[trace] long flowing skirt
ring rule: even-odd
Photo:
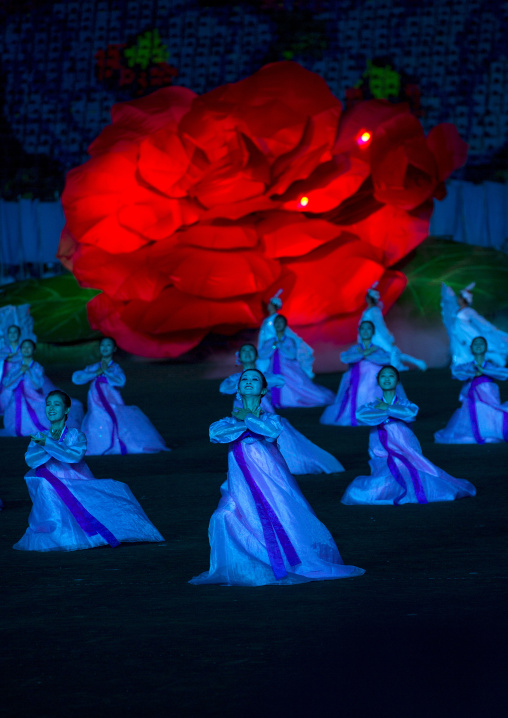
[[[284,386],[271,390],[272,400],[275,407],[304,407],[325,406],[332,403],[334,399],[334,394],[331,390],[314,383],[302,369],[296,360],[289,360],[282,356],[280,358],[280,371],[285,381]]]
[[[479,435],[483,442],[478,442],[474,432],[467,395],[463,399],[462,406],[456,410],[445,428],[435,433],[434,438],[437,443],[446,444],[460,444],[493,443],[506,441],[508,436],[508,403],[500,404],[499,389],[494,383],[481,385],[477,390],[476,394],[484,398],[484,401],[474,401],[474,413],[476,417]]]
[[[341,464],[333,455],[316,445],[293,427],[290,422],[283,418],[283,430],[278,438],[278,442],[279,448],[288,466],[290,473],[294,475],[308,474],[331,473],[341,472],[345,470]]]
[[[476,495],[476,489],[470,482],[452,477],[423,456],[418,439],[407,425],[401,422],[394,422],[386,425],[388,452],[381,441],[377,427],[370,432],[369,447],[371,476],[359,476],[348,486],[342,498],[342,503],[347,505],[362,504],[385,504],[422,503],[452,500]]]
[[[87,436],[87,455],[150,453],[170,450],[166,445],[162,437],[144,413],[137,406],[126,406],[117,390],[107,385],[103,385],[102,391],[108,403],[109,411],[104,406],[99,396],[96,387],[92,386],[88,395],[88,411],[84,418],[81,429]]]
[[[286,535],[298,557],[298,563],[291,566],[283,550],[281,553],[287,575],[277,579],[271,564],[261,517],[251,489],[232,451],[229,452],[229,467],[228,478],[221,488],[222,498],[210,521],[209,538],[211,548],[210,569],[189,581],[194,584],[215,584],[249,586],[276,584],[286,585],[311,581],[344,578],[364,574],[363,569],[344,565],[334,540],[326,528],[315,515],[289,471],[285,462],[277,448],[263,441],[248,443],[244,441],[241,446],[250,475],[282,525]]]
[[[110,479],[99,479],[89,478],[69,469],[68,478],[59,476],[60,480],[87,511],[109,530],[119,542],[158,542],[165,540],[150,521],[126,484]],[[49,551],[70,551],[91,548],[108,544],[107,540],[98,534],[90,536],[81,528],[76,519],[54,488],[46,479],[29,472],[25,478],[33,505],[29,518],[29,526],[24,535],[12,548],[20,550]]]

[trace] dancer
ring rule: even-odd
[[[274,321],[275,336],[264,343],[259,354],[260,359],[269,360],[270,373],[283,376],[285,384],[279,388],[272,388],[271,393],[273,405],[277,408],[282,407],[305,407],[322,406],[333,403],[334,394],[327,388],[314,384],[300,366],[297,360],[297,350],[295,341],[286,333],[287,325],[287,319],[279,313]]]
[[[488,347],[485,338],[480,336],[474,338],[471,344],[472,361],[452,368],[453,377],[465,382],[459,396],[462,406],[456,410],[445,428],[435,433],[435,442],[445,444],[481,444],[508,441],[508,403],[501,404],[499,389],[493,380],[506,380],[508,376],[508,369],[497,366],[485,358]]]
[[[5,383],[8,381],[10,374],[17,370],[22,360],[20,349],[21,328],[16,325],[10,325],[7,330],[7,341],[4,346],[0,349],[0,413],[4,413],[6,407],[11,397],[12,389]]]
[[[209,531],[211,549],[210,570],[189,581],[195,584],[214,584],[250,586],[272,584],[292,584],[317,580],[335,579],[360,575],[365,572],[358,567],[344,565],[331,535],[317,518],[300,491],[275,443],[282,429],[280,416],[263,412],[260,405],[268,386],[263,374],[256,369],[248,369],[242,373],[239,384],[239,391],[244,408],[234,410],[233,416],[216,422],[210,426],[210,440],[214,443],[230,443],[227,480],[221,487],[222,498],[211,519]]]
[[[367,309],[362,313],[361,321],[371,321],[375,328],[376,345],[388,353],[390,357],[390,363],[400,371],[405,371],[409,368],[402,362],[406,362],[414,365],[419,369],[423,371],[427,369],[426,363],[422,360],[402,353],[395,343],[395,339],[386,326],[382,312],[383,304],[381,300],[379,291],[376,288],[379,282],[375,282],[367,292],[366,297]]]
[[[474,281],[459,292],[458,298],[449,286],[442,284],[441,303],[443,322],[449,335],[452,360],[452,367],[467,363],[471,360],[470,349],[472,340],[478,336],[483,336],[489,345],[486,358],[498,366],[505,367],[508,356],[508,334],[498,329],[480,315],[472,308]]]
[[[83,371],[75,371],[71,379],[74,383],[80,385],[92,382],[88,395],[88,410],[81,427],[88,437],[87,455],[149,453],[169,450],[163,439],[142,411],[137,406],[126,406],[118,390],[126,384],[125,374],[118,364],[112,360],[117,347],[115,340],[110,337],[103,337],[100,342],[99,348],[101,361],[86,367]]]
[[[47,551],[68,551],[92,548],[103,545],[117,546],[122,542],[163,542],[164,538],[149,520],[126,484],[109,479],[95,479],[84,461],[87,443],[85,434],[76,429],[66,427],[66,417],[70,408],[70,398],[63,391],[55,390],[46,397],[46,414],[51,425],[49,430],[34,434],[24,458],[30,468],[25,478],[33,505],[29,518],[29,526],[24,535],[12,548],[20,550]]]
[[[344,426],[357,426],[359,423],[356,416],[356,410],[375,396],[381,396],[381,390],[377,383],[377,376],[380,366],[389,364],[390,358],[387,352],[382,349],[373,342],[375,328],[373,323],[368,320],[360,323],[358,331],[360,338],[360,342],[341,354],[340,358],[343,363],[349,364],[350,368],[343,374],[334,403],[326,408],[320,418],[320,423],[327,425]],[[403,393],[402,385],[399,385],[399,393]]]
[[[317,446],[294,428],[288,420],[281,417],[282,430],[277,440],[279,449],[288,466],[290,473],[294,475],[307,474],[332,473],[344,471],[344,468],[335,457]],[[233,409],[242,408],[242,401],[237,392],[241,371],[225,379],[220,386],[220,392],[224,394],[235,394]],[[238,360],[244,369],[256,369],[257,350],[253,344],[243,344],[238,353]],[[284,381],[280,375],[274,376],[269,374],[265,376],[268,388],[279,387],[283,385]],[[261,408],[267,413],[275,413],[267,391],[261,398]]]
[[[28,436],[38,431],[43,431],[49,428],[49,422],[46,416],[45,405],[45,398],[42,392],[44,373],[43,367],[33,359],[35,344],[31,339],[25,339],[20,346],[21,361],[16,361],[4,381],[4,387],[9,393],[9,399],[4,411],[4,429],[1,435],[10,436]]]
[[[47,382],[43,367],[33,359],[37,344],[30,339],[25,339],[21,342],[19,350],[21,361],[15,362],[4,381],[5,389],[9,397],[4,414],[4,429],[0,431],[1,436],[27,436],[38,431],[46,430],[49,426],[45,410],[45,389]],[[67,422],[68,426],[79,428],[83,420],[83,408],[81,402],[75,399],[71,399],[72,403]],[[50,382],[53,391],[57,388]]]
[[[274,327],[274,321],[281,309],[283,304],[282,300],[280,296],[283,290],[279,289],[275,295],[269,301],[267,307],[268,316],[263,320],[258,337],[258,353],[266,342],[276,337],[276,331]],[[307,375],[310,379],[314,378],[313,368],[314,356],[314,352],[312,348],[287,325],[285,334],[294,340],[296,347],[296,357],[301,368]],[[269,368],[269,359],[258,359],[258,367],[262,372],[267,372]]]
[[[398,505],[406,503],[424,504],[429,502],[448,501],[477,494],[475,487],[466,480],[456,479],[437,467],[422,455],[420,444],[407,423],[414,421],[419,408],[408,400],[397,396],[396,390],[399,379],[399,371],[390,365],[379,370],[378,381],[383,393],[382,398],[360,407],[356,415],[361,422],[372,426],[369,441],[371,476],[358,476],[347,488],[341,502],[348,505],[359,504],[380,504]]]

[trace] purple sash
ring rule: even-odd
[[[279,350],[280,349],[276,349],[273,355],[273,362],[272,373],[281,375],[281,368]],[[280,387],[272,387],[271,392],[272,400],[273,404],[276,408],[280,408],[281,396],[281,391]]]
[[[380,442],[388,454],[387,459],[388,467],[392,475],[398,484],[402,487],[403,491],[394,501],[394,505],[399,505],[401,501],[407,494],[407,484],[396,463],[395,459],[399,460],[408,469],[413,485],[418,503],[423,504],[428,503],[424,491],[423,487],[416,469],[405,456],[395,451],[389,447],[388,440],[388,434],[384,423],[377,426]],[[404,423],[391,418],[390,423],[397,421]]]
[[[110,546],[115,547],[121,544],[119,540],[100,522],[93,516],[86,509],[72,493],[64,483],[46,468],[42,466],[36,469],[36,475],[47,480],[51,485],[76,520],[83,531],[89,536],[94,536],[98,534],[104,538]]]
[[[16,436],[22,436],[22,407],[23,397],[25,400],[27,410],[31,420],[39,432],[48,429],[41,424],[34,410],[27,399],[24,395],[24,379],[21,379],[14,391],[15,403],[15,428]]]
[[[128,453],[125,445],[120,438],[117,418],[100,385],[108,382],[107,378],[103,375],[101,375],[96,378],[95,383],[100,400],[102,403],[104,408],[112,421],[113,425],[111,436],[111,442],[106,452],[113,448],[115,439],[115,430],[120,445],[121,455],[125,455]]]
[[[357,426],[358,422],[356,418],[357,399],[360,377],[360,361],[350,365],[350,382],[345,392],[337,415],[335,421],[339,420],[345,410],[349,398],[351,398],[350,415],[351,426]]]
[[[481,436],[476,409],[476,400],[481,401],[480,397],[478,396],[477,389],[478,386],[485,383],[493,383],[493,380],[489,377],[483,375],[475,377],[472,380],[468,391],[467,398],[468,409],[474,438],[478,444],[483,444],[487,441]],[[503,412],[503,419],[502,428],[504,441],[508,441],[508,416],[507,412]]]
[[[270,564],[276,579],[284,578],[287,574],[280,548],[281,545],[289,564],[293,566],[298,565],[301,561],[279,519],[249,470],[241,445],[241,439],[250,436],[263,440],[264,438],[248,431],[232,443],[232,452],[252,494],[261,524]]]

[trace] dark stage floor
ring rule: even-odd
[[[208,568],[207,523],[217,504],[226,469],[226,447],[208,444],[207,425],[230,412],[231,398],[218,395],[219,380],[203,379],[198,367],[128,362],[124,398],[147,412],[174,450],[166,455],[91,458],[88,463],[97,477],[125,480],[166,539],[164,545],[140,544],[67,553],[36,554],[13,551],[11,546],[24,533],[31,504],[23,479],[26,439],[2,439],[0,494],[6,506],[0,514],[1,625],[2,629],[0,715],[39,718],[97,716],[394,716],[474,717],[506,714],[508,477],[506,445],[451,447],[434,445],[432,433],[443,426],[456,406],[459,387],[444,370],[407,374],[403,380],[409,397],[422,407],[415,429],[426,455],[454,475],[471,480],[478,488],[478,498],[421,506],[383,507],[346,507],[338,503],[345,487],[356,475],[367,473],[367,430],[319,426],[320,409],[282,411],[307,436],[338,456],[348,471],[337,475],[299,478],[301,489],[335,538],[345,561],[367,569],[364,577],[287,587],[234,588],[190,586],[187,579]],[[338,374],[318,377],[321,383],[336,389]],[[73,395],[85,400],[86,388],[73,387]],[[52,373],[54,381],[70,375],[70,369]]]

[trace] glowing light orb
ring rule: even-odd
[[[305,207],[307,206],[309,202],[309,198],[305,196],[299,200],[299,203],[300,207]]]
[[[368,146],[372,139],[372,134],[369,130],[362,129],[358,134],[356,140],[360,148],[364,148]]]

